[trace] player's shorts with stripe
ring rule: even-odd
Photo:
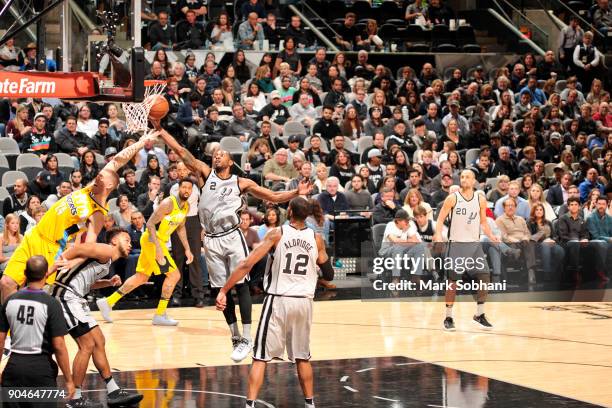
[[[62,307],[67,325],[69,334],[74,338],[77,338],[85,334],[98,325],[97,321],[91,316],[91,312],[87,300],[82,298],[63,296],[59,295],[58,299]]]
[[[447,242],[446,258],[451,259],[454,267],[446,270],[448,279],[455,281],[467,278],[462,275],[468,275],[468,277],[474,278],[480,275],[488,275],[490,272],[485,254],[484,253],[482,243],[478,242]]]
[[[162,241],[160,242],[163,254],[166,260],[166,265],[162,266],[161,269],[156,259],[156,246],[143,235],[141,238],[141,252],[137,261],[136,272],[149,276],[153,274],[157,275],[170,272],[178,269],[174,260],[170,254],[167,247],[167,243]]]
[[[210,284],[212,288],[219,288],[224,286],[232,272],[236,269],[239,263],[243,260],[247,258],[249,253],[246,241],[240,229],[236,229],[224,235],[218,236],[205,236],[204,241],[204,248],[205,258],[208,270]],[[245,282],[243,278],[239,283]]]
[[[269,361],[276,359],[283,359],[285,348],[289,360],[294,363],[296,359],[305,360],[310,360],[310,333],[312,322],[312,310],[313,300],[309,298],[278,296],[268,294],[264,300],[262,313],[256,335],[253,356],[254,360]]]
[[[56,242],[51,242],[38,234],[36,227],[26,232],[23,239],[11,257],[4,272],[4,274],[16,282],[20,287],[24,285],[26,280],[25,275],[26,262],[33,256],[38,255],[43,255],[51,267],[58,256],[62,253],[65,248]],[[55,280],[55,272],[47,278],[47,283],[52,284]]]

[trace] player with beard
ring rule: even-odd
[[[169,148],[176,152],[184,162],[200,180],[201,194],[199,205],[200,222],[203,226],[205,234],[204,242],[205,256],[209,274],[209,279],[214,297],[225,284],[231,273],[248,255],[247,244],[239,228],[241,220],[240,215],[246,207],[245,194],[249,193],[262,200],[275,203],[286,202],[300,195],[308,195],[313,187],[308,180],[301,181],[295,190],[279,192],[274,192],[258,185],[250,179],[230,174],[234,163],[230,154],[222,150],[217,150],[213,158],[213,169],[193,156],[188,149],[182,146],[165,130],[161,129],[160,135]],[[238,327],[233,296],[228,296],[227,306],[224,311],[224,316],[231,332],[233,349],[231,357],[235,362],[240,362],[246,357],[253,347],[251,335],[251,323],[252,303],[248,285],[243,277],[236,285],[243,328],[242,335]]]
[[[120,286],[121,280],[117,274],[106,280],[105,278],[109,273],[111,263],[128,255],[131,249],[130,236],[126,230],[115,227],[106,232],[106,244],[86,243],[72,247],[64,252],[54,265],[54,270],[59,270],[51,293],[61,304],[68,327],[68,332],[78,344],[78,350],[73,362],[73,380],[76,388],[74,398],[66,403],[66,407],[73,408],[102,407],[100,403],[90,401],[83,397],[81,389],[86,373],[89,361],[92,356],[94,364],[107,385],[107,402],[110,406],[132,404],[139,402],[144,397],[140,394],[132,393],[120,388],[113,378],[105,350],[105,338],[95,319],[91,315],[86,297],[91,290],[112,286]]]
[[[160,301],[153,319],[153,325],[170,326],[177,326],[179,322],[168,317],[166,313],[167,306],[176,284],[180,278],[180,273],[168,250],[168,243],[172,234],[176,230],[184,249],[188,265],[195,259],[189,248],[185,225],[186,217],[189,207],[188,200],[192,193],[193,187],[193,182],[186,178],[179,182],[178,194],[165,198],[153,213],[147,222],[147,227],[140,240],[141,246],[141,253],[138,259],[135,274],[129,278],[117,291],[107,298],[101,298],[96,301],[98,307],[106,321],[112,322],[111,313],[112,308],[121,298],[148,281],[151,274],[165,274]]]

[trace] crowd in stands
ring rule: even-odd
[[[266,53],[254,74],[249,71],[244,52],[239,49],[230,64],[221,67],[210,52],[200,68],[191,53],[181,62],[170,63],[164,50],[176,40],[160,35],[148,78],[168,81],[165,93],[171,111],[162,124],[200,158],[207,161],[219,146],[234,154],[238,172],[272,189],[294,188],[301,177],[311,178],[322,212],[310,222],[330,243],[334,217],[344,211],[371,218],[373,225],[394,222],[399,209],[406,210],[419,239],[431,239],[438,209],[449,194],[457,189],[461,170],[473,169],[478,185],[490,203],[491,225],[507,245],[495,246],[489,254],[495,276],[501,274],[500,259],[511,256],[524,261],[531,282],[536,282],[536,250],[542,255],[544,272],[551,275],[558,265],[575,269],[571,279],[580,279],[580,255],[596,251],[595,273],[604,281],[610,271],[605,259],[612,254],[612,117],[608,81],[599,68],[599,54],[593,46],[589,31],[571,39],[567,32],[562,33],[558,54],[550,49],[542,59],[528,53],[507,66],[486,70],[482,65],[466,69],[433,66],[403,67],[396,74],[384,65],[369,64],[367,49],[361,49],[357,55],[333,54],[320,47],[305,65],[297,51],[301,43],[299,17],[293,16],[282,48],[278,55]],[[135,141],[126,131],[125,119],[118,104],[72,103],[62,101],[3,99],[0,103],[0,133],[17,141],[21,151],[38,155],[44,168],[33,180],[20,179],[8,187],[10,195],[3,203],[4,231],[2,246],[3,257],[54,201],[94,179],[104,161]],[[107,225],[129,226],[134,239],[132,252],[139,251],[137,239],[146,219],[175,182],[187,171],[175,153],[149,143],[122,171],[123,181],[116,193],[116,210],[107,217]],[[253,1],[245,3],[246,19],[238,31],[244,44],[271,33],[270,16]],[[245,223],[255,226],[258,238],[287,219],[284,208],[261,202]],[[221,17],[212,30],[214,41],[222,41],[230,25]],[[68,173],[58,168],[57,152],[71,156],[74,168]],[[197,24],[201,9],[188,6],[185,13],[188,24]],[[366,38],[357,35],[349,40],[354,47]],[[156,15],[163,31],[164,11]],[[3,48],[0,57],[6,69]]]

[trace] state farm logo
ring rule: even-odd
[[[31,80],[28,78],[22,78],[17,81],[13,81],[7,78],[2,81],[0,79],[0,93],[18,94],[23,97],[32,94],[54,94],[56,91],[56,83],[53,81]]]

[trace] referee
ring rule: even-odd
[[[68,397],[72,397],[75,390],[70,369],[69,357],[64,340],[67,328],[60,303],[43,291],[48,267],[46,259],[41,256],[33,256],[27,261],[25,270],[26,287],[10,296],[0,310],[0,351],[3,347],[7,334],[10,328],[12,341],[11,354],[1,378],[1,386],[8,388],[20,387],[51,388],[57,387],[58,364],[64,376]],[[13,406],[36,406],[36,403],[27,404],[21,403]],[[51,357],[54,352],[57,363]],[[5,403],[3,406],[12,406]]]

